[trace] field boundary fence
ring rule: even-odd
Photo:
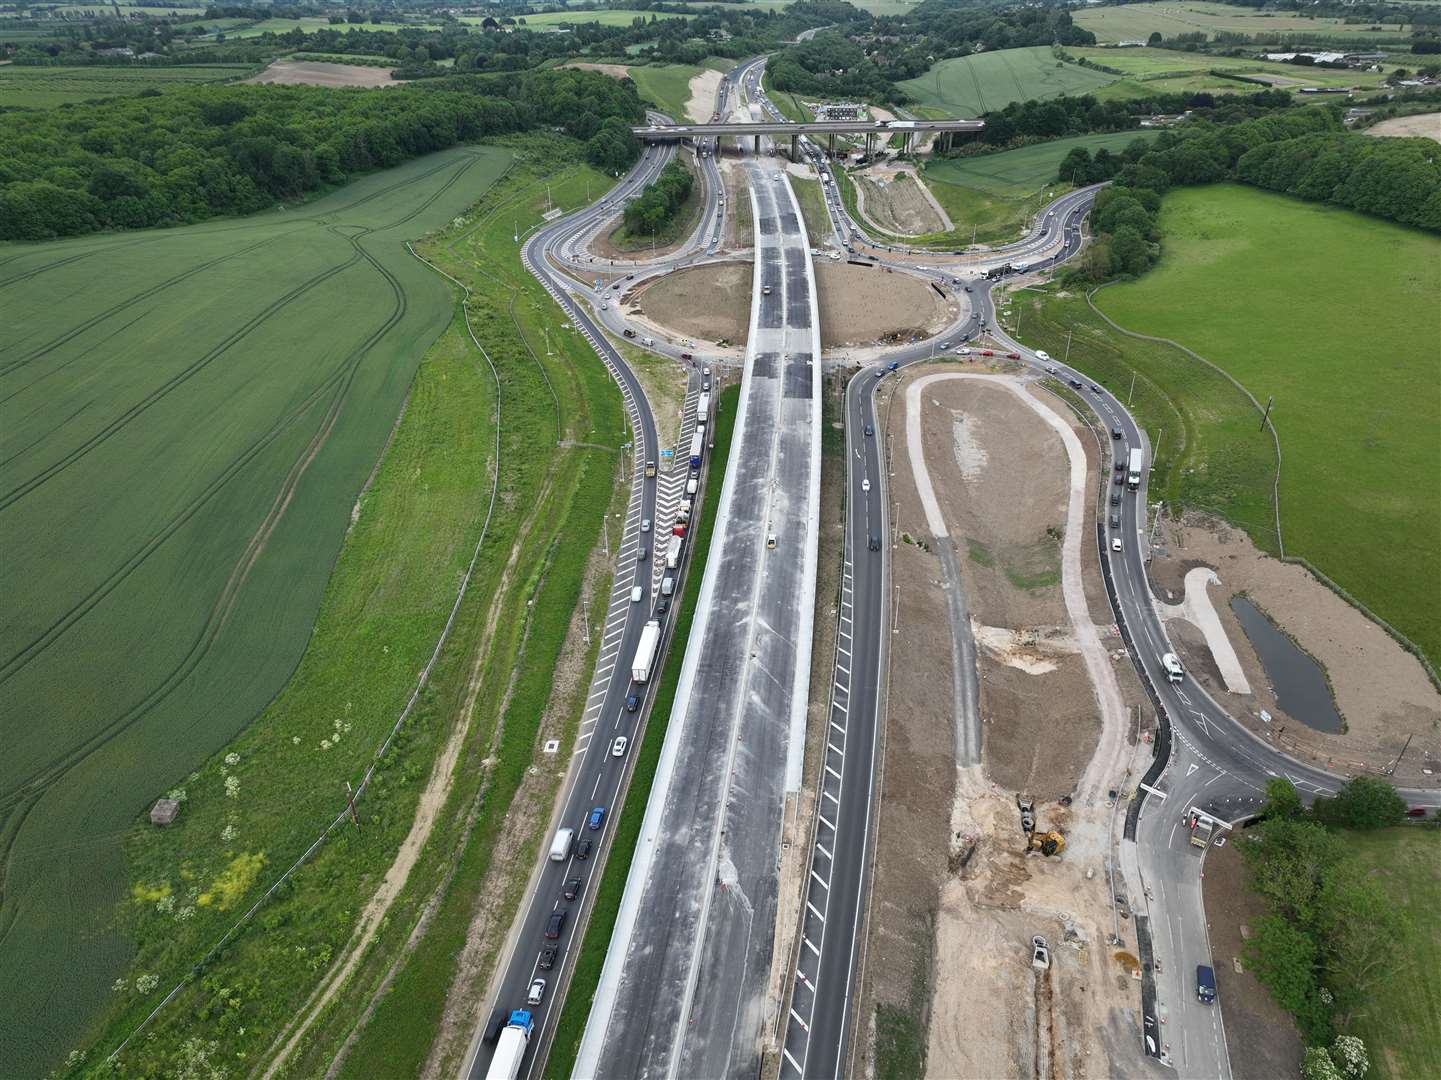
[[[1441,691],[1441,675],[1423,651],[1403,633],[1375,612],[1304,557],[1286,555],[1280,517],[1279,486],[1282,462],[1282,455],[1278,432],[1268,412],[1250,391],[1233,376],[1218,365],[1185,346],[1169,338],[1144,334],[1122,327],[1095,305],[1093,298],[1101,289],[1118,282],[1104,282],[1086,293],[1086,301],[1091,310],[1115,331],[1132,338],[1171,346],[1208,367],[1226,379],[1244,395],[1261,416],[1273,439],[1276,458],[1276,469],[1273,485],[1274,532],[1277,540],[1280,561],[1302,567],[1326,587],[1373,622],[1419,661],[1428,678],[1437,689]]]
[[[501,384],[495,363],[474,333],[467,306],[471,293],[470,288],[416,252],[408,240],[405,245],[411,256],[462,289],[461,308],[468,334],[490,368],[496,385],[495,424],[496,428],[495,461],[492,471],[492,485],[485,518],[450,612],[429,658],[417,679],[414,689],[389,732],[377,749],[359,784],[344,806],[303,853],[283,872],[147,1015],[110,1053],[107,1060],[112,1061],[165,1010],[184,988],[192,982],[210,960],[242,931],[279,888],[310,860],[329,837],[351,817],[354,806],[366,793],[377,766],[389,750],[395,738],[413,711],[448,640],[464,600],[489,529],[497,499],[501,442]]]

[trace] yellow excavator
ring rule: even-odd
[[[1022,829],[1026,841],[1024,850],[1028,852],[1036,851],[1046,856],[1060,855],[1065,850],[1066,842],[1064,836],[1059,831],[1036,832],[1034,799],[1018,796],[1016,801],[1020,812]]]

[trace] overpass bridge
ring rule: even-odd
[[[725,136],[754,136],[757,153],[761,136],[789,136],[791,140],[791,157],[796,158],[798,137],[826,135],[830,137],[830,150],[834,153],[834,138],[836,134],[862,135],[866,136],[866,154],[870,157],[876,137],[886,140],[899,133],[905,140],[904,149],[908,151],[916,134],[927,132],[939,132],[947,139],[947,147],[957,134],[974,135],[984,130],[984,122],[979,120],[912,120],[878,121],[857,119],[800,122],[773,120],[750,122],[717,122],[693,124],[653,124],[631,128],[633,133],[643,141],[654,142],[693,139],[698,141]]]

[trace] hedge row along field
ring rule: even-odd
[[[0,589],[0,694],[11,717],[0,775],[0,853],[3,857],[0,1056],[21,1074],[40,1074],[81,1037],[86,1020],[124,992],[143,1010],[150,983],[111,990],[131,948],[112,916],[128,882],[120,838],[147,808],[263,711],[285,685],[308,642],[352,510],[400,409],[425,346],[449,324],[452,303],[445,287],[402,244],[451,220],[500,175],[511,155],[487,148],[448,151],[369,177],[299,210],[172,230],[101,236],[0,250],[0,392],[6,421],[0,427]],[[399,627],[367,645],[363,669],[395,693],[372,695],[337,668],[335,682],[314,681],[307,701],[283,698],[271,706],[293,717],[284,752],[329,756],[334,779],[321,787],[271,792],[267,837],[232,833],[215,859],[177,865],[149,899],[170,917],[179,954],[234,921],[236,899],[311,841],[346,780],[356,778],[409,692],[451,601],[400,589],[371,600],[415,604]],[[237,771],[224,805],[237,808],[257,795],[257,780]],[[453,573],[448,550],[426,574]]]
[[[1008,49],[943,60],[920,77],[901,82],[897,85],[921,105],[958,117],[971,118],[1002,109],[1013,101],[1041,100],[1067,95],[1080,97],[1116,80],[1117,76],[1057,60],[1049,47],[1035,47]]]

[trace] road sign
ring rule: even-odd
[[[674,449],[661,449],[661,458],[672,458],[674,455]]]

